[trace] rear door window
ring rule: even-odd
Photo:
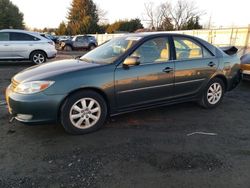
[[[204,47],[193,40],[188,38],[182,37],[174,37],[174,42],[176,53],[176,59],[179,60],[191,59],[204,58],[210,57],[212,56],[210,52],[204,48]]]
[[[10,37],[8,32],[1,32],[0,35],[0,41],[9,41],[9,39]]]
[[[18,33],[12,32],[14,33],[10,33],[10,41],[36,41],[40,40],[40,39],[34,36],[24,33]]]

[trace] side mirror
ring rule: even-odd
[[[128,57],[124,60],[123,65],[124,67],[135,66],[139,65],[140,64],[139,57],[133,56],[129,57]]]

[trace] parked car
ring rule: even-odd
[[[242,71],[243,79],[248,80],[250,80],[250,55],[249,53],[244,55],[241,57],[241,67]]]
[[[196,101],[205,108],[213,108],[219,105],[222,101],[224,94],[236,87],[239,82],[241,77],[240,70],[240,60],[235,54],[228,55],[218,48],[198,38],[185,35],[164,33],[143,33],[139,34],[127,35],[113,39],[84,55],[80,59],[64,60],[50,63],[30,68],[16,75],[12,78],[12,82],[6,91],[6,97],[9,110],[13,117],[20,121],[28,124],[46,122],[60,122],[67,132],[74,134],[82,134],[91,132],[97,130],[104,124],[106,117],[148,108],[189,101]]]
[[[58,44],[58,38],[57,37],[47,33],[40,33],[41,36],[51,40],[52,41],[56,44],[57,42]]]
[[[44,63],[48,59],[53,58],[56,56],[57,52],[55,48],[54,43],[50,40],[43,37],[38,33],[21,30],[7,29],[9,30],[0,30],[0,60],[30,60],[34,63],[36,64],[40,64]]]
[[[58,36],[58,44],[62,45],[60,44],[65,41],[72,40],[73,37],[71,36]]]
[[[69,40],[68,40],[61,42],[61,49],[68,51],[77,50],[92,50],[98,46],[98,44],[95,37],[94,36],[86,35],[78,35]]]

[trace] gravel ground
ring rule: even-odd
[[[60,125],[25,126],[15,121],[12,125],[8,123],[8,115],[4,100],[3,92],[14,74],[32,65],[28,63],[7,63],[1,62],[0,67],[0,120],[0,187],[110,187],[174,187],[178,188],[185,187],[216,187],[220,188],[227,187],[249,187],[250,183],[250,87],[250,82],[243,82],[234,91],[227,93],[222,104],[218,108],[211,110],[205,110],[193,103],[188,103],[141,111],[123,115],[110,119],[100,131],[91,134],[80,136],[74,136],[66,134]],[[194,132],[215,133],[210,135],[190,134]],[[69,54],[60,54],[58,58],[70,58]]]

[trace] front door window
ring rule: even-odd
[[[139,57],[140,63],[141,64],[154,63],[161,62],[165,62],[169,60],[170,59],[169,46],[168,38],[162,37],[160,38],[155,38],[147,41],[140,46],[131,56],[134,56]]]

